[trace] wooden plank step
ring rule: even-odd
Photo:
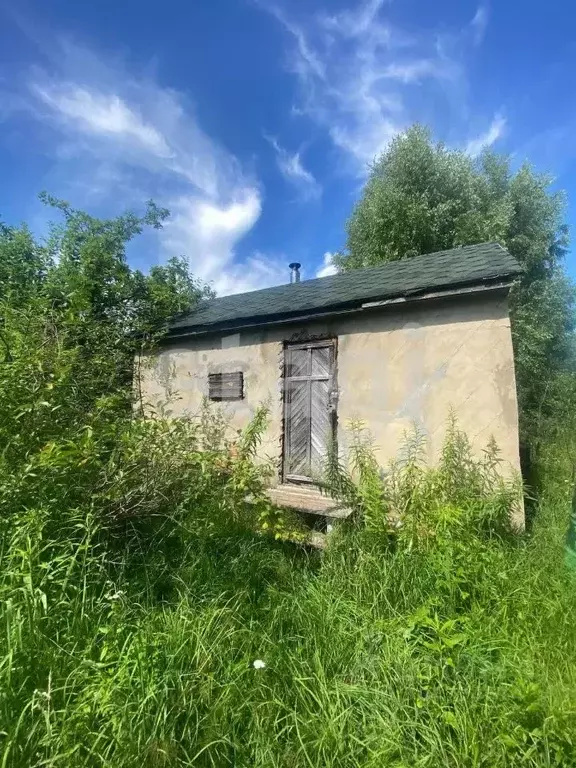
[[[267,494],[272,502],[279,506],[296,510],[303,513],[322,515],[331,518],[345,519],[351,514],[351,510],[345,507],[340,503],[328,496],[322,494],[316,488],[306,488],[286,484],[267,489]]]

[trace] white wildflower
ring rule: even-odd
[[[48,691],[38,690],[40,689],[35,689],[33,694],[35,698],[37,698],[41,700],[50,701],[51,697],[50,693]]]
[[[118,590],[114,592],[111,592],[113,591],[108,592],[105,596],[106,599],[110,601],[116,601],[121,599],[125,594],[126,593],[122,590]]]
[[[259,659],[255,659],[253,663],[253,667],[256,669],[263,669],[267,666],[266,665],[264,661]]]
[[[33,693],[32,708],[36,710],[44,710],[50,707],[51,701],[51,695],[50,691],[46,691],[35,689]]]

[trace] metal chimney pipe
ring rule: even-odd
[[[300,283],[300,270],[301,264],[297,262],[293,262],[288,265],[291,271],[290,279],[290,283]]]

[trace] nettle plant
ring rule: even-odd
[[[465,433],[459,429],[456,419],[452,413],[448,421],[445,440],[437,466],[429,466],[426,460],[426,438],[416,427],[405,435],[398,457],[384,469],[378,464],[376,449],[370,434],[361,422],[351,423],[348,462],[344,463],[334,450],[330,451],[326,461],[324,486],[327,490],[352,510],[351,523],[383,537],[408,550],[426,550],[438,543],[471,537],[503,537],[512,533],[514,514],[522,503],[522,481],[518,475],[504,476],[501,458],[495,441],[491,439],[480,457],[475,456]]]

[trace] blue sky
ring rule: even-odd
[[[304,278],[330,272],[330,254],[344,246],[344,224],[362,187],[368,163],[399,132],[415,121],[426,122],[445,143],[476,155],[486,144],[552,173],[571,199],[576,199],[576,105],[573,94],[573,74],[576,70],[575,12],[570,3],[500,0],[489,5],[472,0],[370,0],[363,2],[332,0],[164,0],[163,4],[131,0],[84,3],[66,1],[6,3],[0,0],[0,216],[9,223],[29,222],[36,232],[44,232],[51,215],[35,197],[43,189],[97,215],[113,215],[151,198],[171,209],[172,218],[162,231],[147,234],[130,248],[130,262],[143,269],[172,255],[187,254],[194,272],[224,294],[287,281],[289,261],[302,261]],[[569,255],[569,271],[576,276],[576,259]],[[576,207],[569,206],[568,222],[575,222]]]

